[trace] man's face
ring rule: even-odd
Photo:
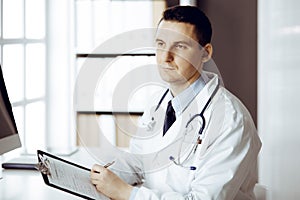
[[[176,85],[180,85],[184,84],[191,83],[198,79],[203,63],[203,53],[206,51],[199,44],[196,37],[194,25],[191,24],[172,21],[163,21],[159,24],[156,36],[156,56],[159,72],[163,80],[171,84]]]

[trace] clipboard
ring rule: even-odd
[[[71,162],[50,154],[44,151],[38,150],[37,153],[38,159],[38,163],[36,167],[41,173],[44,181],[46,185],[83,198],[91,200],[97,200],[101,199],[105,200],[110,199],[97,191],[95,186],[90,182],[90,169]]]

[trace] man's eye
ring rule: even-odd
[[[177,44],[176,47],[178,49],[186,49],[187,47],[186,46],[181,44]]]
[[[162,47],[164,45],[163,42],[157,42],[156,45],[158,47]]]

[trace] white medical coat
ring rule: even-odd
[[[215,74],[204,71],[209,79],[205,86],[174,123],[163,138],[162,133],[162,129],[165,109],[167,105],[167,98],[161,103],[162,112],[158,114],[153,111],[161,98],[163,92],[156,96],[150,105],[145,110],[141,123],[147,126],[155,118],[155,130],[153,134],[148,130],[141,133],[141,137],[134,137],[131,141],[130,149],[132,153],[140,156],[138,161],[134,159],[125,161],[133,172],[121,177],[130,182],[142,183],[136,193],[135,199],[145,199],[149,200],[168,199],[172,200],[177,199],[218,200],[251,200],[256,199],[252,191],[257,180],[257,169],[256,171],[257,158],[261,145],[254,123],[248,111],[236,97],[223,87],[220,87],[207,108],[204,114],[206,123],[201,144],[198,144],[196,152],[192,154],[192,157],[183,165],[188,166],[195,166],[197,170],[192,170],[176,165],[169,160],[169,156],[178,156],[178,147],[172,147],[172,143],[176,143],[176,138],[183,134],[185,126],[190,117],[200,112],[210,97],[215,88],[218,86],[218,76]],[[198,132],[199,126],[194,131]]]

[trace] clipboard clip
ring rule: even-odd
[[[35,168],[43,174],[50,176],[51,176],[50,170],[51,171],[50,165],[50,161],[46,158],[45,158],[41,155],[39,155],[39,160],[40,160],[35,166]]]

